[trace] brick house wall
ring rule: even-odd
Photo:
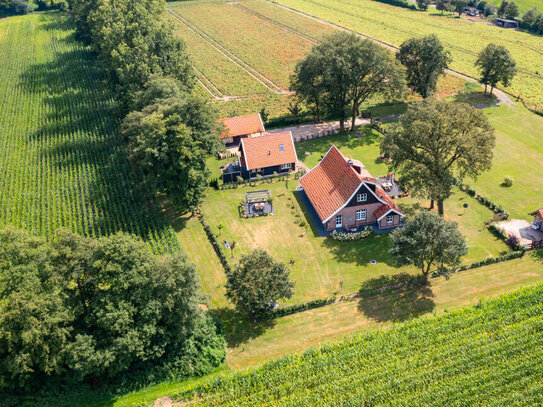
[[[342,215],[343,228],[348,230],[353,227],[359,227],[365,225],[369,225],[374,224],[378,221],[376,217],[373,212],[383,204],[379,202],[374,203],[352,206],[348,206],[344,208],[331,218],[325,225],[325,230],[330,231],[336,229],[336,215]],[[366,210],[366,220],[356,220],[356,211],[364,209]]]

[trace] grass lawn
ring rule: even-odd
[[[491,297],[540,282],[543,277],[543,251],[527,254],[524,258],[466,271],[452,276],[449,280],[441,278],[431,280],[430,286],[397,291],[364,299],[359,299],[287,316],[276,320],[264,327],[258,336],[240,337],[228,348],[227,365],[213,373],[200,379],[181,382],[166,382],[125,395],[107,404],[117,406],[129,406],[147,404],[160,397],[167,395],[173,396],[182,389],[186,389],[206,381],[211,381],[220,375],[227,374],[229,369],[241,369],[258,365],[270,359],[293,353],[298,353],[328,341],[338,340],[348,335],[367,330],[385,329],[394,323],[408,318],[431,313],[439,314],[456,307],[477,303],[479,299]]]
[[[510,212],[512,217],[530,220],[529,213],[543,206],[543,144],[541,140],[543,133],[543,117],[534,114],[518,104],[511,108],[504,106],[487,109],[485,111],[496,131],[496,145],[492,169],[488,172],[481,175],[476,183],[467,179],[467,184],[472,185],[478,192],[504,207]],[[501,185],[506,175],[512,176],[515,180],[513,186],[508,188]]]

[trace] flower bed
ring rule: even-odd
[[[370,226],[366,226],[362,231],[354,233],[348,233],[338,232],[334,230],[331,234],[332,239],[339,241],[355,241],[363,239],[367,237],[373,233],[373,228]]]

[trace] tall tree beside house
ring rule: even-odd
[[[433,34],[428,36],[409,39],[403,42],[396,56],[399,61],[406,67],[407,73],[407,83],[412,90],[418,93],[424,98],[432,95],[435,91],[439,77],[444,75],[448,65],[452,60],[450,52],[446,51],[439,39],[436,35]]]
[[[285,265],[276,261],[266,252],[262,250],[256,250],[243,257],[234,269],[227,274],[226,295],[235,305],[249,313],[254,320],[258,320],[268,311],[274,302],[286,298],[291,298],[293,294],[294,283],[289,280],[289,271]]]
[[[508,86],[516,74],[517,72],[516,63],[509,52],[504,46],[490,43],[479,54],[475,64],[479,69],[480,73],[481,83],[485,84],[485,94],[489,84],[491,88],[489,93],[492,94],[494,88],[499,82],[504,86]]]
[[[412,265],[420,269],[423,276],[426,280],[430,273],[434,271],[443,271],[447,268],[458,266],[462,256],[466,255],[468,251],[467,245],[455,222],[447,221],[433,212],[421,211],[408,221],[405,226],[392,232],[390,236],[391,246],[390,252],[399,266]]]
[[[340,131],[345,132],[345,121],[347,117],[347,109],[351,104],[351,115],[354,125],[359,106],[370,97],[378,94],[392,97],[404,95],[405,87],[404,73],[400,66],[388,52],[369,40],[363,40],[356,35],[338,31],[325,38],[321,44],[314,46],[311,52],[305,60],[299,63],[291,82],[293,90],[300,90],[303,99],[313,104],[324,104],[331,113],[338,116],[340,120]]]
[[[419,9],[424,11],[428,9],[428,8],[432,2],[432,0],[416,0],[417,6]]]
[[[146,188],[152,192],[163,192],[182,210],[193,210],[200,202],[207,186],[209,172],[206,166],[206,158],[217,152],[221,145],[217,136],[220,127],[216,121],[215,112],[207,102],[197,97],[187,96],[172,98],[148,106],[139,111],[130,113],[123,122],[122,131],[128,141],[129,155],[132,163],[143,172]]]
[[[317,122],[321,122],[321,114],[322,114],[324,94],[323,73],[320,67],[319,57],[312,53],[303,60],[299,61],[296,65],[294,73],[290,79],[290,90],[295,92],[298,100],[302,102],[314,111]]]
[[[379,95],[384,97],[388,100],[392,98],[399,98],[404,96],[406,91],[405,73],[401,66],[387,50],[368,39],[361,40],[358,36],[351,34],[348,42],[347,51],[351,56],[348,61],[350,67],[348,79],[349,98],[352,104],[352,110],[351,115],[352,119],[351,130],[355,130],[355,122],[358,115],[359,106],[372,97]]]
[[[462,179],[467,176],[475,178],[483,172],[490,169],[495,145],[494,131],[486,116],[482,111],[463,103],[457,103],[445,100],[426,99],[409,106],[407,113],[400,118],[399,122],[384,138],[381,145],[381,152],[392,158],[390,169],[400,175],[401,181],[415,195],[437,201],[439,214],[444,215],[443,203],[451,194],[455,178]]]

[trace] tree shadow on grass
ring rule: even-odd
[[[348,242],[338,241],[328,237],[323,241],[323,245],[327,248],[334,257],[337,262],[355,264],[358,266],[368,266],[371,260],[376,260],[377,264],[371,267],[378,267],[379,263],[383,263],[390,267],[399,268],[389,252],[390,242],[387,232],[379,235],[373,234],[363,240]]]
[[[215,316],[219,318],[222,323],[225,336],[229,347],[232,348],[238,347],[251,340],[263,335],[266,331],[275,327],[276,323],[274,319],[253,323],[249,317],[245,313],[233,308],[227,307],[215,309],[211,311]]]
[[[367,281],[362,284],[360,291],[361,296],[358,302],[358,311],[362,313],[368,318],[380,322],[390,322],[388,321],[400,322],[430,312],[435,308],[435,304],[433,300],[434,296],[428,281],[418,278],[406,273],[401,273],[391,276],[383,276],[373,279]],[[372,291],[395,285],[398,287],[379,293],[367,293]]]

